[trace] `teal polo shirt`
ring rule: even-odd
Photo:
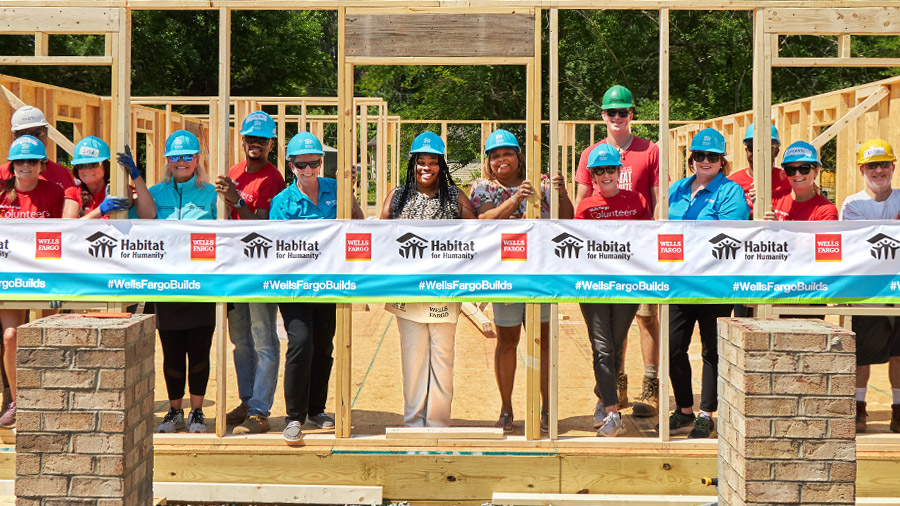
[[[681,179],[671,185],[669,191],[669,220],[747,220],[749,216],[749,209],[743,189],[720,172],[706,187],[698,191],[695,196],[691,199],[691,185],[696,179],[696,175]]]
[[[324,219],[336,219],[337,197],[337,181],[333,179],[318,177],[319,186],[318,205],[312,203],[310,199],[300,191],[296,181],[272,199],[269,215],[270,220]]]

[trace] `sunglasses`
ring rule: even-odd
[[[80,164],[74,166],[78,170],[91,170],[100,168],[102,164],[101,162],[95,162],[93,163]]]
[[[621,118],[627,118],[632,111],[629,109],[608,109],[604,112],[610,117],[615,117],[617,114]]]
[[[290,162],[296,169],[301,170],[306,169],[304,168],[308,167],[312,169],[315,169],[319,167],[321,163],[321,158],[320,160],[316,160],[308,162]]]
[[[46,129],[42,128],[32,130],[24,131],[17,131],[13,133],[16,138],[28,135],[36,138],[40,138],[46,134]]]
[[[605,174],[614,174],[619,170],[619,166],[597,166],[590,168],[591,174],[599,176]]]
[[[265,146],[269,144],[270,139],[265,137],[249,136],[244,136],[245,140],[248,145],[252,144]]]
[[[700,151],[694,151],[691,156],[692,160],[698,162],[703,162],[704,159],[711,163],[715,163],[721,160],[724,157],[720,154],[716,153],[712,153]]]
[[[192,162],[196,156],[192,154],[186,154],[184,155],[179,155],[167,156],[168,161],[172,163],[176,163],[180,160],[187,162]]]
[[[877,162],[866,163],[861,166],[868,170],[874,170],[878,168],[886,169],[890,169],[893,162],[887,161],[883,161]]]
[[[802,175],[808,175],[815,166],[811,164],[803,164],[805,165],[793,166],[787,166],[783,168],[787,176],[794,176],[798,172]]]
[[[744,142],[744,144],[747,150],[752,151],[753,149],[753,142],[752,140],[748,140]],[[773,141],[771,143],[772,149],[776,149],[776,148],[780,147],[780,143]]]

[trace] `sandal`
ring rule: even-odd
[[[498,421],[494,425],[495,428],[502,428],[504,433],[509,433],[513,431],[513,417],[512,413],[508,412],[502,412],[499,417]]]

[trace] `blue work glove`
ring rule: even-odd
[[[140,173],[132,156],[129,145],[125,144],[125,153],[121,152],[117,153],[117,163],[125,168],[129,173],[132,180],[134,180],[140,177]]]
[[[130,203],[129,198],[112,196],[107,196],[99,207],[102,216],[107,216],[110,212],[119,211],[124,211],[128,209]]]

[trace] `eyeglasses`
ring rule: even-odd
[[[614,174],[619,170],[619,166],[596,166],[590,168],[591,174],[599,176],[605,174]]]
[[[43,128],[39,128],[31,130],[17,131],[13,132],[15,137],[17,138],[28,135],[37,138],[39,138],[43,136],[47,133],[45,128],[41,127]]]
[[[617,115],[622,118],[627,118],[632,111],[629,109],[608,109],[604,112],[610,117],[614,117]]]
[[[318,168],[320,165],[322,160],[321,159],[308,162],[291,162],[292,165],[299,170],[303,170],[307,167],[314,169]]]
[[[893,163],[889,161],[882,161],[880,162],[873,162],[862,164],[862,168],[869,170],[874,170],[878,168],[886,169],[890,169]]]
[[[76,170],[90,170],[97,169],[101,167],[101,162],[95,162],[93,163],[88,163],[75,165]]]
[[[803,164],[805,165],[793,166],[785,166],[784,170],[787,176],[794,176],[798,172],[802,175],[808,175],[815,166],[811,164]]]
[[[193,154],[186,154],[184,155],[179,155],[167,156],[168,161],[172,163],[177,163],[180,159],[186,162],[192,162],[196,156]]]
[[[697,162],[703,162],[705,159],[711,163],[715,163],[722,159],[722,155],[718,153],[714,153],[699,151],[694,151],[691,156],[692,159]]]
[[[249,136],[245,136],[244,139],[248,145],[253,144],[265,146],[269,143],[270,139],[265,137]]]

